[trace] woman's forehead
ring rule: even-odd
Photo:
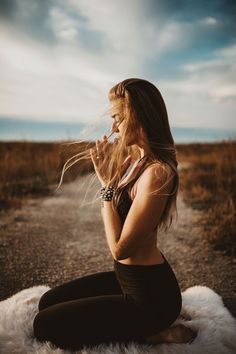
[[[111,108],[110,108],[112,112],[112,113],[117,114],[121,112],[123,106],[122,105],[122,101],[121,101],[117,99],[117,100],[111,102]]]
[[[112,116],[119,115],[120,113],[120,108],[116,106],[111,106],[111,107],[110,111]]]

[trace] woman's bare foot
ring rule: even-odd
[[[178,324],[178,325],[170,327],[162,331],[155,335],[146,338],[147,343],[153,344],[166,343],[191,343],[197,335],[197,332],[194,331],[188,327],[185,326],[181,324]]]

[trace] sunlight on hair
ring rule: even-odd
[[[166,230],[171,226],[174,211],[177,216],[177,209],[176,202],[179,185],[178,164],[176,157],[177,153],[175,145],[169,124],[168,116],[165,104],[161,94],[157,87],[153,84],[146,80],[137,78],[131,78],[122,81],[111,88],[108,93],[109,106],[102,114],[83,130],[81,140],[65,143],[62,145],[76,146],[79,151],[69,158],[63,166],[60,180],[56,190],[59,189],[63,181],[63,177],[67,170],[76,164],[83,166],[84,163],[87,169],[93,166],[90,154],[90,149],[96,145],[95,139],[90,137],[94,131],[97,133],[101,132],[101,137],[96,139],[102,140],[104,135],[106,135],[109,143],[109,156],[104,161],[105,166],[107,183],[115,187],[116,191],[112,200],[112,207],[116,208],[122,192],[125,187],[130,191],[135,182],[145,169],[154,164],[162,168],[163,172],[166,171],[167,164],[173,173],[171,177],[167,172],[167,178],[164,178],[161,187],[151,193],[169,196],[165,209],[160,220],[159,227]],[[147,160],[143,163],[137,176],[134,176],[120,186],[120,182],[123,178],[122,165],[125,159],[130,155],[133,161],[140,159],[140,154],[139,145],[143,148],[147,156]],[[85,203],[89,188],[91,188],[97,177],[96,172],[88,175],[89,181],[84,198],[82,202],[82,206],[93,203],[98,200],[97,195],[100,189],[99,187],[91,203]],[[112,140],[118,127],[115,123],[102,134],[103,125],[110,124],[117,115],[117,121],[122,122],[122,134],[119,135],[119,139]],[[160,193],[169,183],[173,178],[173,188],[171,193]],[[161,170],[159,167],[156,171],[160,179]]]

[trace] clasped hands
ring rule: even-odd
[[[105,168],[107,166],[106,162],[108,162],[110,158],[111,151],[108,139],[106,135],[103,135],[103,140],[100,141],[99,139],[96,140],[96,144],[94,148],[90,148],[90,154],[94,167],[97,176],[103,187],[108,185],[108,179],[107,172]],[[122,164],[121,171],[121,175],[123,175],[129,166],[131,162],[132,158],[130,154],[123,162]],[[117,137],[114,141],[114,145],[118,143],[118,140]]]

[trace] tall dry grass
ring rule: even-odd
[[[20,207],[26,198],[33,195],[36,196],[49,195],[58,184],[60,179],[63,165],[69,157],[71,157],[79,149],[72,145],[67,146],[62,142],[55,143],[21,142],[0,142],[0,208],[4,209]],[[67,182],[75,179],[78,174],[83,174],[92,169],[92,164],[85,163],[79,163],[73,166],[65,173],[63,181]],[[85,144],[81,144],[82,149]]]
[[[202,218],[203,228],[204,232],[203,236],[217,249],[223,250],[227,254],[236,256],[236,168],[235,160],[236,152],[236,141],[231,140],[220,143],[208,144],[200,144],[178,145],[179,160],[191,163],[189,167],[180,172],[180,185],[185,201],[193,207],[204,211]]]

